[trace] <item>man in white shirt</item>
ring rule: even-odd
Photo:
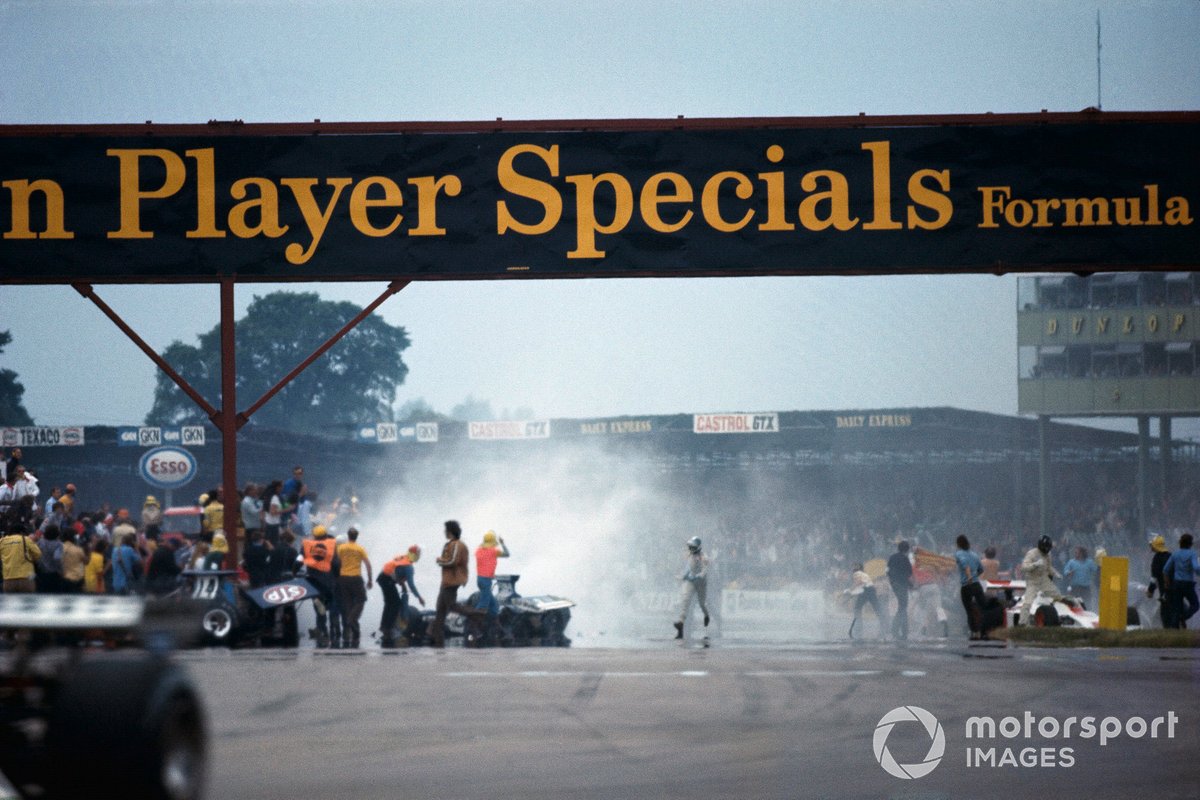
[[[17,500],[23,499],[24,497],[31,496],[36,499],[39,493],[38,485],[36,477],[26,471],[25,467],[21,466],[17,466],[15,470],[15,475],[14,488]]]

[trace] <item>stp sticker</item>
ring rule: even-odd
[[[301,586],[293,584],[285,584],[273,587],[264,592],[263,598],[266,603],[273,605],[278,605],[293,602],[302,598],[308,594],[307,590]]]

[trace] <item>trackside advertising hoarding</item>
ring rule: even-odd
[[[805,127],[801,119],[754,127],[570,130],[228,135],[197,130],[196,135],[104,135],[100,127],[77,135],[19,135],[0,128],[0,283],[86,281],[318,280],[782,274],[869,272],[1162,268],[1200,265],[1200,150],[1200,116],[1189,113],[1088,123],[1082,113],[1051,124],[876,124],[864,116],[859,127]]]

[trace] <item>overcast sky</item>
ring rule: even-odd
[[[204,122],[210,119],[355,121],[810,115],[1076,111],[1097,103],[1096,12],[1103,18],[1102,99],[1104,110],[1200,110],[1200,3],[1196,2],[740,2],[412,2],[172,0],[0,1],[0,123]],[[949,405],[1000,413],[1016,413],[1015,277],[918,277],[598,280],[413,284],[381,307],[385,320],[407,327],[414,345],[404,354],[411,371],[398,400],[421,398],[443,412],[472,394],[498,411],[526,406],[545,417],[691,412]],[[25,405],[39,424],[137,424],[151,407],[155,367],[89,303],[66,287],[0,287],[0,326],[15,337],[0,364],[17,371],[26,388]],[[179,338],[189,344],[218,321],[216,287],[106,287],[98,291],[158,350]],[[380,284],[319,285],[321,296],[366,304],[383,289]],[[239,287],[238,308],[276,286]]]

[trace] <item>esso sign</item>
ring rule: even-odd
[[[197,470],[197,461],[188,451],[178,447],[164,446],[147,451],[140,460],[139,469],[144,480],[151,485],[163,489],[172,489],[184,486],[195,477]]]

